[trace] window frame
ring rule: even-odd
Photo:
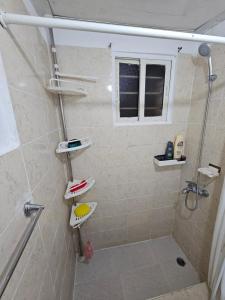
[[[113,107],[114,125],[138,125],[161,124],[166,124],[171,123],[174,84],[175,64],[175,56],[150,54],[137,53],[125,52],[119,52],[115,51],[113,54],[113,87],[112,91],[113,101]],[[124,117],[120,117],[120,108],[119,85],[119,62],[127,62],[134,62],[139,61],[140,66],[139,91],[139,98],[138,117],[132,117],[128,118]],[[158,64],[165,65],[165,75],[164,90],[163,103],[162,116],[154,117],[144,117],[145,91],[145,83],[146,65],[148,64]]]

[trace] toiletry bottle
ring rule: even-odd
[[[169,141],[168,141],[165,154],[165,160],[172,160],[174,155],[174,147],[173,142]]]
[[[179,134],[178,136],[177,134],[174,144],[174,159],[179,160],[181,159],[182,155],[184,155],[184,139],[183,135]]]

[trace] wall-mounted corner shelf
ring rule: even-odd
[[[48,86],[47,89],[50,92],[54,94],[61,94],[71,96],[69,95],[73,96],[71,95],[78,96],[87,96],[88,94],[85,90],[81,89],[72,89],[60,87],[52,87]]]
[[[69,149],[68,144],[69,141],[65,141],[60,143],[59,144],[56,150],[56,153],[63,153],[76,151],[87,148],[92,144],[91,140],[88,138],[84,138],[80,139],[77,140],[79,140],[81,144],[80,146],[70,147]]]
[[[84,203],[77,203],[77,204],[72,206],[70,220],[70,226],[74,228],[76,228],[80,226],[91,217],[91,216],[94,212],[97,206],[97,202],[88,202],[86,203],[90,208],[91,209],[89,213],[83,217],[77,217],[74,212],[76,207]]]
[[[91,189],[94,185],[95,184],[95,180],[91,177],[88,178],[83,180],[76,179],[71,182],[72,181],[69,181],[67,187],[64,197],[67,200],[71,198],[79,196],[85,193]]]
[[[84,88],[80,86],[72,86],[74,85],[73,81],[51,78],[47,87],[46,88],[48,91],[54,94],[72,95],[79,96],[87,96],[88,94],[87,90]],[[59,83],[60,85],[58,86],[57,84]]]
[[[160,167],[172,166],[176,166],[183,165],[186,163],[186,160],[179,161],[177,160],[167,160],[159,159],[163,157],[163,155],[157,155],[159,156],[155,156],[153,160],[156,165]]]

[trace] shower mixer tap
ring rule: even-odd
[[[202,197],[207,197],[209,196],[209,192],[205,189],[198,186],[196,182],[190,181],[186,181],[187,185],[188,186],[181,190],[182,194],[188,194],[190,192],[197,194]]]

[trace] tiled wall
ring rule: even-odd
[[[23,205],[25,201],[32,200],[36,203],[45,205],[45,209],[41,216],[37,225],[2,298],[4,300],[53,299],[72,300],[74,265],[74,254],[71,234],[68,228],[68,207],[63,201],[63,195],[66,182],[63,162],[55,154],[56,145],[60,141],[59,132],[59,125],[56,100],[47,93],[44,88],[45,81],[50,75],[50,62],[48,56],[47,47],[37,30],[30,27],[16,26],[10,26],[12,37],[4,30],[0,28],[0,48],[8,80],[10,92],[20,139],[21,145],[18,149],[0,157],[0,275],[29,221],[23,214]],[[26,14],[22,1],[1,1],[1,9],[11,12]]]
[[[209,111],[207,124],[206,135],[203,151],[202,166],[208,166],[208,163],[214,163],[222,168],[222,175],[206,188],[210,191],[210,198],[203,198],[199,200],[199,206],[197,210],[193,212],[188,211],[184,206],[184,195],[179,195],[179,204],[176,211],[175,237],[182,248],[202,277],[206,281],[213,230],[219,198],[225,170],[225,100],[225,48],[222,46],[214,46],[212,49],[212,59],[215,72],[218,76],[217,80],[213,83],[213,88],[212,99],[209,106]],[[206,102],[207,92],[207,59],[199,58],[195,62],[196,66],[192,97],[186,140],[186,148],[188,160],[188,164],[182,168],[182,175],[181,186],[185,187],[185,180],[195,179],[196,161],[199,144],[204,108]],[[206,178],[200,177],[201,184],[210,182]],[[193,205],[193,198],[189,204]]]
[[[79,200],[92,200],[98,202],[98,207],[95,214],[82,229],[83,237],[91,239],[96,248],[104,247],[154,238],[172,233],[175,219],[175,211],[174,207],[180,186],[181,167],[174,167],[161,170],[153,165],[153,155],[164,153],[167,140],[173,140],[176,134],[185,132],[193,82],[194,66],[191,56],[185,55],[178,56],[177,62],[173,124],[144,126],[127,126],[117,127],[113,126],[112,97],[111,92],[108,91],[107,86],[112,84],[112,61],[110,49],[98,49],[57,46],[60,67],[63,72],[94,76],[98,77],[97,83],[88,84],[89,95],[85,97],[67,97],[65,109],[69,138],[91,137],[93,144],[90,148],[76,154],[72,154],[72,162],[75,177],[80,178],[92,175],[96,180],[96,187]]]

